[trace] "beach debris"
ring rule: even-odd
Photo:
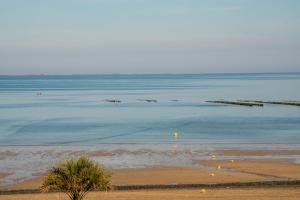
[[[218,165],[217,168],[219,171],[221,169],[221,165]]]
[[[113,103],[121,103],[122,101],[121,100],[111,99],[105,99],[106,102]]]
[[[144,101],[151,103],[152,102],[157,103],[157,100],[153,99],[147,99]]]
[[[229,161],[232,163],[236,162],[232,159],[232,160]]]
[[[136,99],[139,101],[144,101],[150,103],[155,103],[159,102],[155,99]]]
[[[205,102],[211,103],[215,103],[230,104],[234,105],[249,106],[249,107],[256,106],[262,106],[265,104],[261,103],[252,102],[236,101],[232,101],[220,100],[216,100],[214,101],[207,101]]]
[[[216,176],[215,175],[215,173],[213,172],[209,175],[212,177]]]
[[[178,137],[178,133],[177,132],[173,132],[172,137],[173,135],[173,139],[177,139]]]
[[[205,193],[206,191],[206,189],[205,188],[201,188],[200,191],[201,193]]]

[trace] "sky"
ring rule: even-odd
[[[122,74],[165,73],[205,73],[260,72],[300,72],[300,0],[294,0],[43,0],[0,0],[0,74],[103,74],[118,73]]]

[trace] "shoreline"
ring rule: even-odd
[[[277,181],[282,181],[286,184],[290,181],[296,181],[300,180],[300,164],[296,164],[286,159],[240,159],[230,162],[233,160],[195,160],[194,162],[197,167],[163,166],[156,166],[152,167],[119,169],[111,170],[114,173],[111,180],[113,185],[125,187],[134,186],[138,186],[142,187],[144,185],[152,186],[163,185],[182,185],[205,184],[228,184],[230,183],[241,184],[253,182],[258,183]],[[37,178],[32,179],[17,183],[0,186],[0,191],[19,190],[30,190],[39,188],[42,182],[44,174],[35,174]],[[217,169],[219,165],[221,169]],[[210,175],[214,173],[213,177]]]

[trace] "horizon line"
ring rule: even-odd
[[[291,71],[287,72],[213,72],[193,73],[98,73],[94,74],[90,73],[83,73],[67,74],[61,73],[63,74],[46,74],[42,73],[38,74],[0,74],[0,76],[85,76],[83,75],[88,76],[107,75],[200,75],[219,74],[285,74],[300,73],[300,71]]]

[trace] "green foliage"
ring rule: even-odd
[[[54,167],[50,170],[46,176],[42,186],[42,191],[55,190],[59,191],[64,192],[73,200],[82,200],[87,193],[92,190],[107,190],[111,189],[111,185],[110,181],[111,173],[108,171],[101,165],[83,156],[78,159],[73,159],[62,162],[56,167]]]

